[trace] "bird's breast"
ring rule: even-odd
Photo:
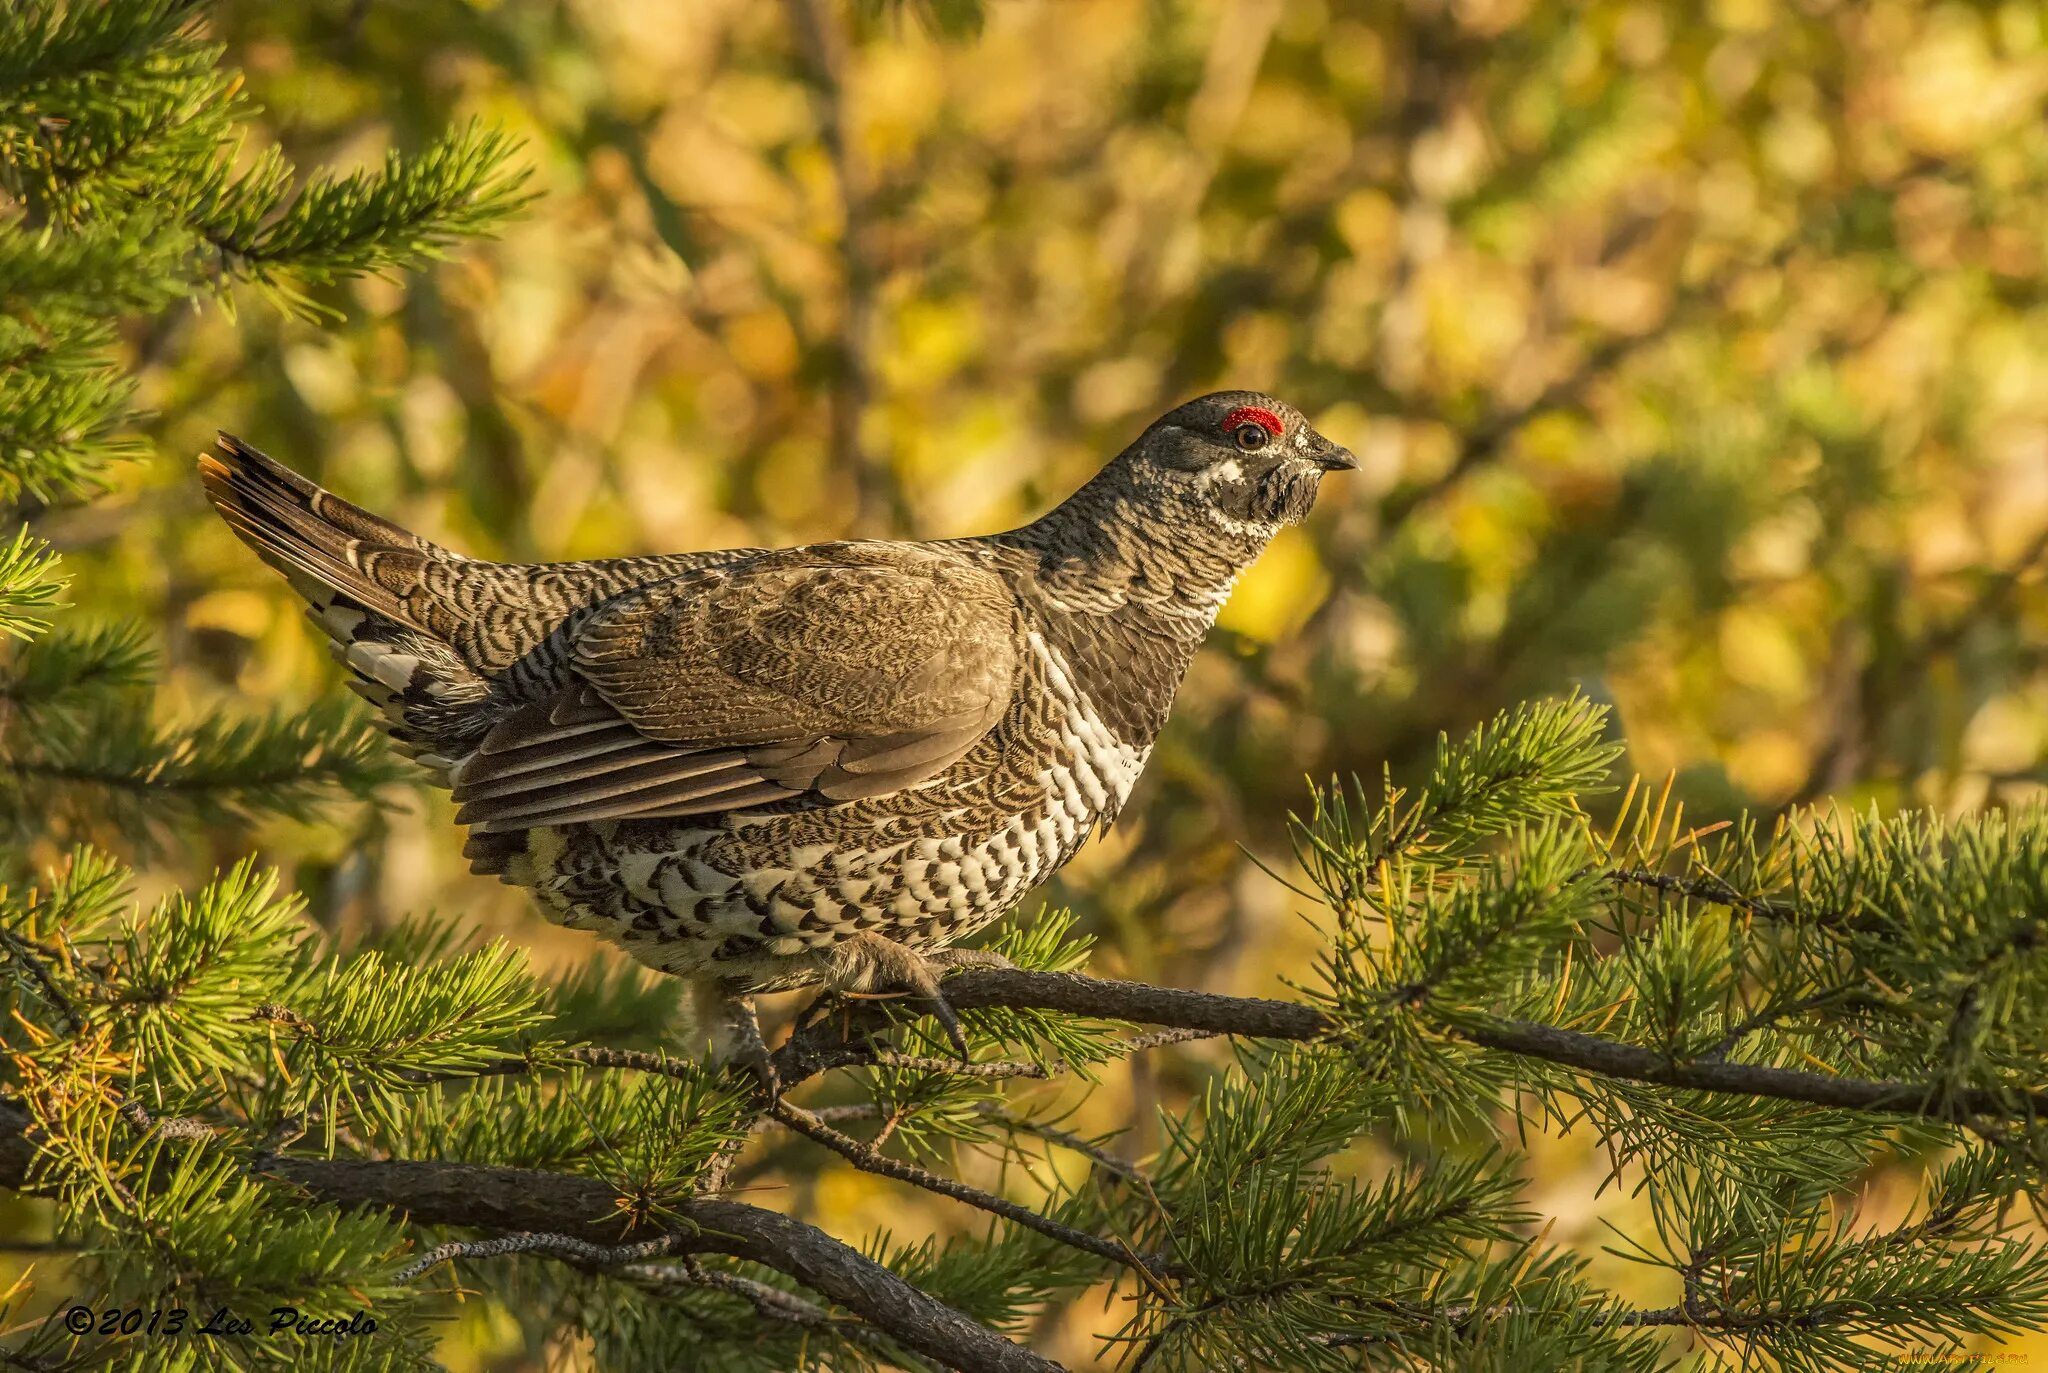
[[[1050,725],[1058,739],[1045,772],[1046,783],[1059,794],[1062,807],[1089,825],[1112,821],[1125,803],[1150,753],[1150,740],[1129,742],[1110,724],[1094,698],[1077,680],[1071,662],[1035,630],[1026,639],[1039,669],[1050,708]]]

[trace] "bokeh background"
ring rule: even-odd
[[[207,515],[189,464],[218,426],[237,432],[348,496],[472,555],[524,561],[871,535],[929,538],[988,531],[1034,517],[1174,403],[1218,386],[1274,390],[1363,460],[1242,582],[1124,819],[1048,892],[1100,939],[1096,971],[1231,991],[1275,994],[1318,947],[1312,912],[1270,876],[1309,778],[1411,773],[1436,740],[1522,698],[1579,686],[1615,705],[1634,769],[1674,787],[1698,821],[1817,802],[1954,811],[2024,799],[2048,780],[2048,17],[2041,5],[1780,0],[986,0],[979,17],[951,0],[873,9],[836,0],[216,1],[210,21],[267,113],[259,128],[303,165],[351,166],[476,114],[523,139],[537,201],[506,234],[430,273],[319,292],[341,323],[204,305],[131,335],[156,459],[119,472],[113,496],[38,522],[65,553],[84,609],[159,625],[172,715],[315,700],[340,680],[286,590]],[[256,848],[311,894],[317,918],[343,929],[424,912],[523,942],[556,967],[614,955],[543,923],[518,893],[466,874],[441,796],[407,790],[316,824],[193,836],[158,864],[166,884]],[[973,1225],[965,1213],[794,1149],[751,1165],[756,1186],[845,1236]],[[1532,1203],[1623,1292],[1643,1271],[1598,1252],[1643,1212],[1580,1140],[1532,1144]],[[1132,1153],[1221,1060],[1202,1045],[1152,1058],[1073,1095],[1076,1129],[1129,1127]],[[446,1342],[456,1369],[578,1367],[578,1350],[526,1351],[503,1316],[477,1304]],[[1045,1320],[1045,1350],[1087,1368],[1115,1318],[1092,1306]],[[1874,1175],[1861,1202],[1879,1217],[1909,1204],[1912,1179]]]

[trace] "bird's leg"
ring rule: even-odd
[[[696,1031],[707,1035],[711,1062],[718,1065],[737,1064],[752,1073],[772,1102],[780,1097],[780,1079],[761,1030],[753,998],[713,979],[704,979],[693,987],[692,1016]]]
[[[771,1103],[780,1099],[781,1093],[779,1077],[761,1029],[753,998],[748,995],[732,995],[726,1002],[725,1024],[730,1036],[731,1060],[745,1066],[756,1078]]]
[[[944,972],[961,967],[1010,967],[1008,960],[987,951],[942,949],[925,954],[869,931],[862,931],[832,946],[828,983],[834,991],[857,993],[909,993],[928,1001],[963,1063],[970,1060],[968,1045],[959,1018],[939,986]]]

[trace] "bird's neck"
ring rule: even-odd
[[[1157,491],[1136,495],[1110,469],[1103,472],[1042,518],[995,540],[1033,559],[1038,584],[1055,602],[1079,614],[1110,615],[1143,631],[1193,644],[1206,635],[1240,574],[1261,554],[1277,527],[1236,521],[1190,500],[1185,508],[1174,508]]]
[[[1032,630],[1121,743],[1141,751],[1150,748],[1167,719],[1176,690],[1238,576],[1263,548],[1271,532],[1197,523],[1199,512],[1161,511],[1157,500],[1138,501],[1107,483],[1094,483],[1033,524],[980,541],[984,553],[1007,576],[1031,612]]]

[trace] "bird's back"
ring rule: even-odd
[[[434,764],[463,755],[508,712],[559,689],[568,676],[577,628],[597,606],[634,588],[761,552],[744,549],[525,565],[469,559],[433,543],[334,495],[233,436],[222,434],[217,451],[201,457],[204,488],[225,522],[308,601],[308,617],[328,634],[335,657],[352,672],[351,687],[377,706],[401,748]]]

